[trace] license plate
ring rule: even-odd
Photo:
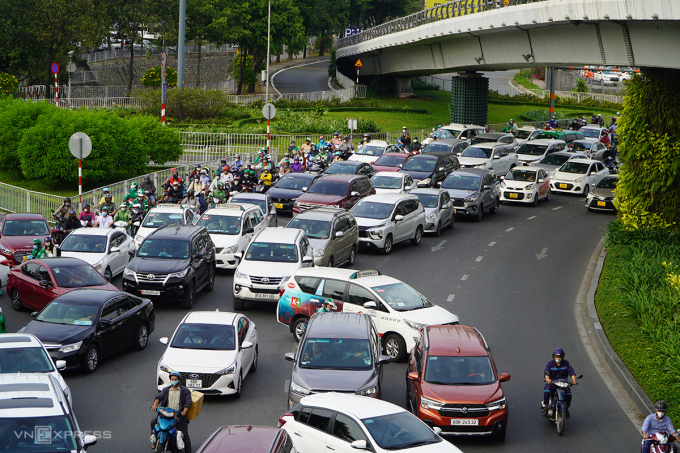
[[[190,379],[186,381],[186,387],[189,388],[202,388],[202,380],[200,379]]]
[[[518,198],[518,194],[514,193],[510,193],[509,196],[509,198]]]
[[[475,425],[475,426],[479,424],[479,421],[476,419],[452,419],[451,421],[451,425]]]
[[[560,183],[559,186],[562,189],[567,189],[567,184]]]
[[[606,203],[603,201],[598,201],[597,204],[597,206],[604,206],[602,207],[606,206]]]
[[[152,290],[141,290],[141,294],[143,295],[147,295],[158,296],[162,293],[160,291]]]
[[[283,209],[283,204],[281,203],[274,203],[276,209]]]
[[[276,299],[278,298],[278,294],[257,293],[256,293],[254,293],[255,298],[268,299]]]

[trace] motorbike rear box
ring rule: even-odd
[[[203,402],[204,398],[204,394],[201,392],[195,390],[191,392],[192,401],[192,405],[187,414],[188,420],[192,420],[199,415],[202,409]]]

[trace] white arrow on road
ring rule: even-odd
[[[536,254],[537,259],[540,260],[543,258],[544,258],[548,255],[546,253],[548,249],[548,248],[543,248],[540,254]]]
[[[431,248],[431,252],[434,252],[442,249],[444,244],[448,241],[445,240],[443,241],[442,241],[436,246],[432,246]]]

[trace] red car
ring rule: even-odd
[[[25,261],[11,269],[7,284],[7,291],[11,298],[13,308],[19,312],[23,307],[36,311],[42,309],[54,299],[61,295],[78,288],[102,289],[118,291],[115,286],[107,282],[105,278],[89,264],[79,259],[73,258],[60,257],[54,258],[36,259]]]
[[[280,428],[246,425],[235,425],[219,427],[204,443],[198,450],[197,453],[289,453],[295,450],[292,440],[285,430]]]
[[[24,256],[29,255],[32,250],[32,241],[37,238],[43,242],[45,237],[50,236],[50,230],[44,216],[40,214],[26,213],[18,213],[14,214],[6,214],[0,222],[0,253],[9,261],[12,266],[23,260]]]
[[[379,172],[384,171],[389,171],[394,172],[398,171],[413,154],[399,153],[385,153],[376,160],[372,165],[375,170]]]
[[[296,214],[311,208],[322,206],[349,209],[362,198],[377,193],[367,176],[363,175],[349,174],[325,174],[314,182],[303,195],[298,198],[293,207],[293,212]]]

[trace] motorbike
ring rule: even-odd
[[[154,427],[154,431],[151,437],[151,443],[156,445],[155,450],[156,453],[169,452],[178,452],[184,449],[184,445],[182,433],[177,430],[176,426],[178,421],[177,416],[180,411],[165,407],[158,407],[156,411],[159,415],[156,423]]]
[[[321,154],[314,158],[311,162],[311,164],[306,171],[316,173],[323,174],[325,171],[328,166],[326,156]]]
[[[129,229],[127,223],[127,222],[119,220],[119,221],[114,222],[113,227],[117,230],[124,232],[129,235]]]
[[[130,211],[131,215],[130,236],[134,237],[141,226],[144,216],[143,208],[132,207]]]
[[[556,424],[557,431],[558,435],[562,435],[566,419],[567,406],[566,405],[566,393],[572,385],[565,379],[556,379],[551,382],[556,385],[557,389],[550,397],[546,418],[550,421]],[[578,375],[577,379],[583,378],[583,375]],[[541,401],[541,408],[545,405]]]
[[[674,441],[674,436],[670,435],[667,431],[663,431],[652,434],[649,438],[652,442],[650,449],[650,453],[672,453],[674,450],[672,445],[673,444],[669,443]],[[642,438],[641,452],[646,441]]]
[[[63,216],[59,216],[52,230],[52,239],[55,245],[60,245],[68,234],[70,230],[66,230],[65,227],[66,218]]]
[[[604,160],[604,164],[607,169],[608,169],[610,174],[616,174],[619,172],[618,171],[615,160],[610,156],[606,156]]]

